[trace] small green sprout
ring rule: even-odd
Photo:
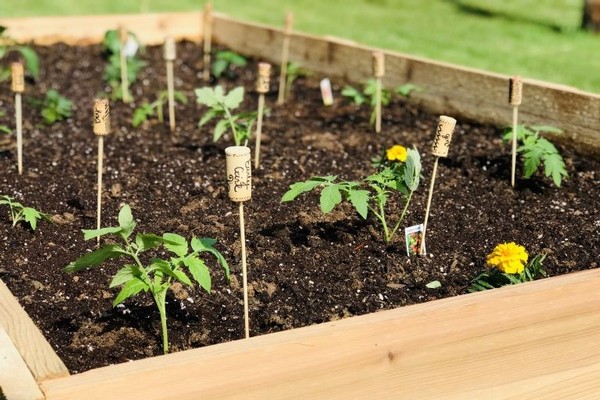
[[[321,176],[313,177],[305,181],[292,184],[289,189],[282,197],[281,202],[292,201],[301,194],[318,188],[322,188],[320,196],[320,208],[323,213],[329,213],[337,205],[344,201],[348,201],[363,219],[367,218],[370,210],[379,221],[383,230],[383,235],[386,242],[391,242],[401,223],[407,211],[411,199],[419,184],[421,171],[420,155],[416,149],[407,149],[402,146],[397,145],[387,150],[387,161],[380,163],[379,171],[365,178],[361,182],[345,181],[339,181],[336,176]],[[390,229],[385,207],[391,195],[396,192],[401,194],[405,200],[405,205],[394,227]]]
[[[552,179],[553,183],[560,188],[563,179],[568,178],[568,173],[563,158],[554,145],[550,141],[545,138],[540,136],[540,133],[545,132],[557,134],[562,134],[562,130],[558,128],[550,126],[533,126],[527,127],[523,125],[517,125],[517,140],[520,145],[516,151],[523,156],[524,162],[524,177],[529,178],[535,173],[542,164],[544,165],[544,175]],[[512,139],[512,128],[506,128],[503,136],[504,142],[510,142]]]
[[[163,107],[168,100],[168,90],[159,92],[156,100],[151,103],[144,101],[142,105],[136,108],[133,113],[132,122],[133,127],[138,127],[145,122],[151,117],[155,115],[157,116],[158,121],[162,123],[164,119],[163,114]],[[184,93],[180,91],[174,91],[174,99],[176,103],[187,104],[188,100]]]
[[[341,94],[350,99],[358,106],[359,106],[367,102],[371,108],[370,124],[374,126],[376,115],[376,89],[377,85],[375,79],[368,79],[362,91],[348,85],[342,90]],[[389,105],[391,98],[391,92],[385,88],[382,88],[381,93],[381,103],[382,107]]]
[[[40,103],[41,109],[41,114],[46,124],[51,125],[55,122],[70,118],[72,113],[72,102],[64,96],[60,95],[58,91],[51,89],[46,92],[44,100]]]
[[[123,99],[123,95],[121,85],[121,64],[120,59],[121,43],[117,30],[108,30],[105,34],[103,41],[103,47],[107,55],[107,64],[104,71],[104,79],[111,87],[113,100]],[[137,53],[134,55],[129,55],[126,57],[127,69],[127,75],[128,83],[131,85],[137,81],[139,73],[147,64],[144,60],[137,59]],[[130,36],[139,43],[135,34],[129,32]],[[130,92],[128,97],[132,98]]]
[[[398,94],[405,97],[409,97],[412,92],[420,92],[424,90],[420,87],[411,83],[406,83],[395,88],[394,91]]]
[[[0,61],[8,54],[12,52],[18,52],[24,60],[25,69],[29,72],[34,79],[39,79],[40,69],[39,57],[33,48],[20,44],[16,41],[5,34],[7,28],[3,26],[0,26]],[[0,82],[9,79],[11,75],[10,67],[0,66]]]
[[[235,75],[233,71],[233,67],[244,67],[248,64],[246,58],[232,51],[218,51],[215,56],[215,59],[211,67],[211,71],[214,77],[218,79],[226,72],[228,78],[231,79],[235,78]]]
[[[285,88],[286,98],[291,91],[292,86],[296,79],[303,77],[310,76],[311,72],[301,67],[300,64],[289,62],[287,68],[286,83]]]
[[[9,134],[13,133],[12,132],[8,126],[8,125],[1,123],[0,124],[0,133]],[[4,111],[0,110],[0,118],[1,118],[5,117],[6,113]]]
[[[197,98],[197,103],[207,106],[209,109],[202,117],[199,122],[199,126],[203,126],[215,117],[222,118],[216,123],[213,136],[213,141],[217,142],[225,133],[229,129],[231,130],[235,145],[240,145],[247,142],[252,132],[252,127],[256,119],[256,112],[249,112],[236,114],[232,114],[232,110],[237,108],[243,100],[244,92],[244,87],[237,87],[225,94],[224,89],[219,85],[214,88],[207,87],[194,90]]]
[[[116,236],[123,244],[111,243],[81,257],[67,266],[65,270],[71,273],[98,266],[107,260],[125,257],[132,261],[126,264],[114,275],[109,287],[122,287],[113,302],[114,307],[141,292],[150,292],[160,314],[164,354],[168,353],[169,346],[167,325],[166,298],[168,290],[175,281],[193,288],[195,280],[208,294],[211,290],[211,276],[207,264],[198,255],[205,252],[213,255],[224,270],[225,275],[228,280],[230,272],[228,263],[219,251],[214,248],[216,240],[208,238],[192,238],[189,243],[184,237],[173,233],[165,233],[161,236],[150,234],[137,234],[132,241],[131,237],[136,225],[129,206],[124,204],[118,215],[119,226],[90,230],[83,230],[85,241],[107,235]],[[142,262],[141,253],[161,247],[170,253],[168,258],[149,258],[146,262]]]
[[[50,221],[50,216],[31,207],[25,207],[20,203],[15,201],[12,197],[5,195],[0,195],[0,205],[7,205],[9,208],[9,213],[12,222],[12,226],[15,227],[21,220],[29,224],[32,230],[36,230],[38,220],[46,220]]]

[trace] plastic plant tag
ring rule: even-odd
[[[324,105],[329,106],[333,104],[333,95],[330,80],[327,78],[325,78],[320,81],[320,85],[321,93]]]
[[[408,256],[415,255],[419,255],[421,245],[421,241],[423,236],[423,224],[420,224],[405,228],[405,237],[407,253]],[[426,255],[426,251],[425,244],[423,244],[422,252],[421,255]]]
[[[125,56],[130,58],[135,56],[139,48],[139,44],[136,39],[132,36],[128,36],[126,43],[125,43],[123,51]]]

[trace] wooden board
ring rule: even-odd
[[[46,379],[60,377],[69,375],[68,370],[30,318],[3,282],[0,279],[0,326],[8,335],[12,342],[27,364],[34,378],[38,381]]]
[[[36,382],[19,352],[14,346],[11,340],[2,327],[0,325],[0,388],[7,399],[16,400],[16,399],[29,400],[41,400],[44,398]]]
[[[69,377],[44,381],[41,386],[48,400],[127,398],[162,399],[431,399],[546,399],[565,398],[592,399],[600,393],[600,290],[600,271],[592,270],[481,293],[461,296],[233,342],[97,369]]]

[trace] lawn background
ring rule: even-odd
[[[328,0],[214,0],[213,4],[216,11],[247,20],[281,26],[287,11],[293,12],[295,17],[294,29],[319,35],[329,35],[350,39],[359,43],[510,75],[517,74],[531,78],[569,85],[600,94],[600,36],[578,30],[584,0]],[[0,5],[0,17],[20,17],[50,15],[72,15],[202,10],[204,0],[1,0]]]

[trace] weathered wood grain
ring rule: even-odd
[[[165,399],[368,399],[518,399],[594,398],[600,391],[600,292],[596,289],[600,283],[600,271],[592,270],[476,294],[461,296],[233,342],[98,369],[69,377],[44,381],[41,386],[48,400],[123,398]]]
[[[16,400],[41,400],[44,398],[36,382],[23,359],[2,327],[0,325],[0,387],[7,399]]]

